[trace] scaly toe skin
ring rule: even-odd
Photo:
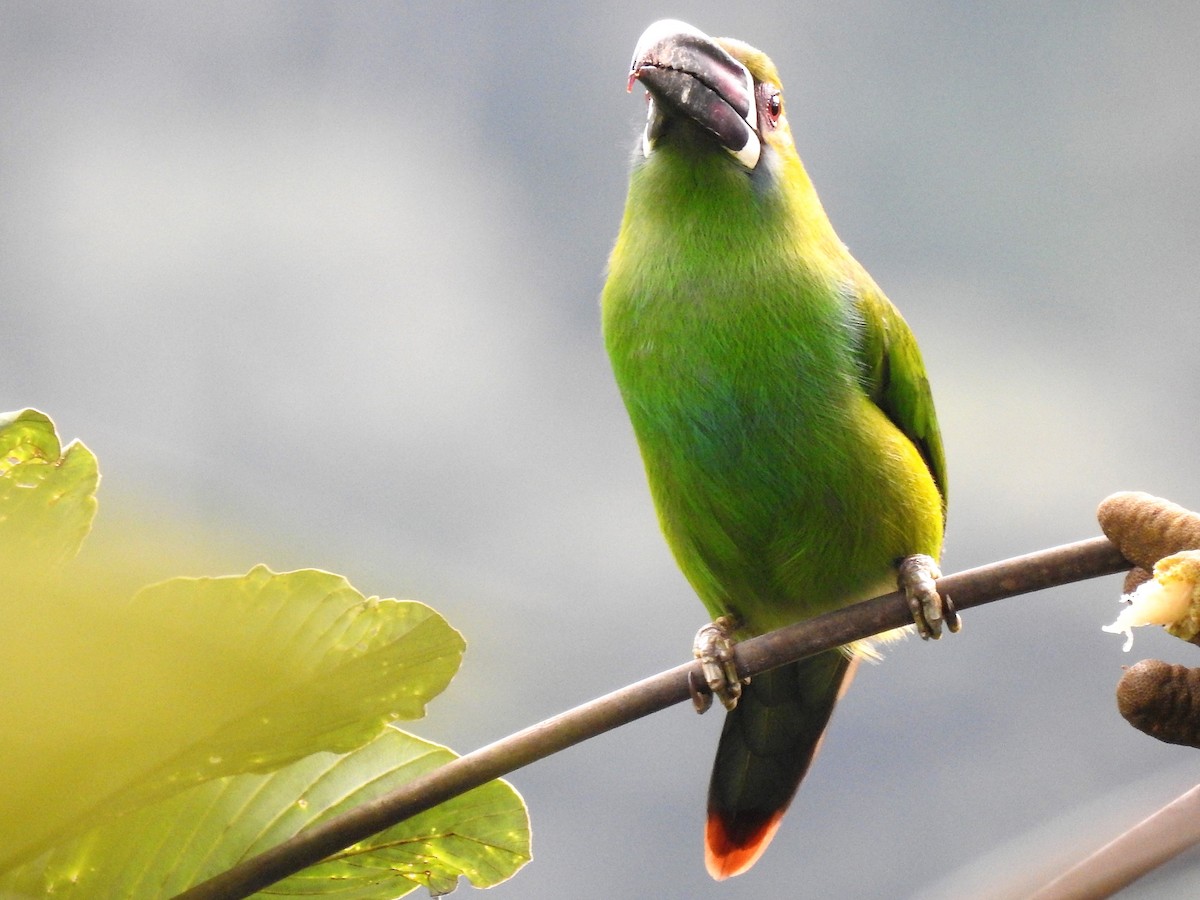
[[[961,620],[950,596],[948,595],[941,595],[945,625],[949,632],[954,633],[958,633],[961,629],[962,625]]]
[[[697,673],[693,669],[688,676],[689,690],[695,711],[699,714],[706,713],[711,706],[713,695],[706,685],[702,685]]]
[[[736,625],[730,617],[724,616],[700,628],[694,642],[693,655],[701,661],[701,666],[708,691],[703,690],[696,682],[694,675],[688,678],[694,706],[699,713],[705,712],[711,705],[713,695],[717,696],[728,711],[735,708],[741,695],[743,683],[737,673],[732,635]]]
[[[904,558],[899,567],[899,587],[906,595],[914,622],[921,637],[926,640],[941,638],[944,627],[951,632],[957,632],[961,626],[957,613],[948,597],[944,598],[937,592],[936,579],[941,577],[941,572],[936,562],[929,556],[918,554]]]

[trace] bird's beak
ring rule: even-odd
[[[634,51],[628,85],[631,91],[635,81],[641,82],[650,96],[648,119],[643,138],[643,153],[649,156],[667,121],[676,117],[686,117],[709,133],[748,170],[758,164],[761,146],[757,130],[757,109],[753,77],[747,69],[707,35],[682,21],[667,19],[652,24],[641,36]]]

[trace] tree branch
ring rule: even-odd
[[[1196,786],[1157,811],[1040,889],[1030,900],[1076,900],[1080,898],[1109,897],[1160,865],[1200,842],[1200,786]]]
[[[288,840],[178,895],[177,900],[231,900],[248,896],[378,832],[449,799],[559,751],[650,714],[689,699],[688,674],[695,669],[700,683],[699,663],[691,662],[655,675],[553,717],[472,752],[385,795],[303,831]],[[1008,597],[1124,571],[1132,566],[1107,538],[1092,538],[946,576],[938,581],[939,591],[952,598],[957,609],[963,610]],[[741,642],[737,646],[738,672],[747,676],[912,622],[904,595],[894,592]]]

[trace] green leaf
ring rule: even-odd
[[[373,738],[388,721],[424,717],[426,703],[443,690],[458,670],[466,642],[435,610],[418,602],[365,598],[340,576],[313,569],[280,574],[258,565],[243,577],[173,579],[144,589],[131,602],[131,619],[153,623],[146,639],[193,645],[192,640],[212,642],[214,624],[238,623],[217,633],[223,662],[218,678],[232,689],[225,700],[238,714],[208,735],[196,751],[172,761],[166,773],[167,781],[200,780],[236,772],[270,770],[316,749],[349,750]],[[167,666],[177,665],[173,654]]]
[[[262,894],[285,897],[335,893],[344,898],[375,898],[401,895],[397,875],[436,894],[451,892],[461,874],[477,888],[488,887],[508,879],[531,858],[528,814],[520,795],[505,781],[497,779],[382,832],[324,862],[276,884]],[[456,759],[451,751],[400,732],[383,735],[366,753],[379,753],[399,766],[387,774],[387,786],[373,784],[331,806],[329,813],[341,812]],[[384,893],[379,888],[387,883],[395,893]]]
[[[90,529],[97,507],[95,495],[99,479],[96,459],[89,449],[77,440],[63,450],[51,420],[39,411],[26,409],[0,415],[0,565],[8,569],[20,568],[25,576],[42,575],[47,567],[54,567],[75,555]]]
[[[321,750],[343,752],[371,741],[389,720],[422,716],[426,702],[446,687],[460,664],[464,641],[440,616],[424,604],[364,597],[339,576],[314,570],[276,574],[261,566],[240,577],[174,579],[145,589],[122,603],[96,589],[47,593],[31,604],[0,589],[0,689],[5,699],[0,745],[0,870],[128,810],[210,779],[276,768]]]
[[[375,798],[456,757],[451,751],[389,727],[367,746],[346,754],[318,753],[272,774],[247,774],[210,781],[96,830],[0,879],[5,896],[52,894],[57,897],[156,898],[175,894],[285,840],[306,827]],[[340,900],[371,900],[401,896],[421,885],[439,894],[451,891],[463,875],[477,887],[487,887],[508,879],[530,859],[529,821],[521,797],[508,783],[496,780],[442,804],[275,885],[258,895],[264,897],[336,896]]]
[[[444,689],[460,665],[464,641],[437,613],[422,604],[364,597],[339,576],[314,570],[277,574],[260,565],[241,577],[171,579],[129,595],[120,564],[62,567],[78,551],[96,514],[96,458],[79,441],[62,448],[51,419],[33,409],[0,415],[0,758],[0,896],[150,897],[170,895],[286,838],[311,823],[374,797],[454,757],[449,751],[387,727],[390,721],[421,717],[427,702]],[[508,878],[529,859],[527,815],[517,792],[497,780],[285,882],[283,895],[400,896],[420,883],[440,893],[451,889],[462,874],[483,887]]]
[[[60,457],[60,443],[52,421],[45,414],[32,408],[13,412],[0,413],[0,474],[4,474],[7,470],[30,460],[55,461]]]

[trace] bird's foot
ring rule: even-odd
[[[728,616],[721,616],[713,622],[700,628],[695,638],[693,650],[695,657],[701,661],[701,668],[707,689],[699,684],[694,670],[689,676],[689,685],[694,707],[698,713],[704,713],[711,706],[713,694],[717,696],[727,710],[734,710],[741,695],[743,681],[737,673],[732,634],[736,626],[734,620]]]
[[[906,596],[918,632],[924,640],[941,638],[944,627],[953,633],[960,630],[961,622],[950,598],[939,594],[935,581],[942,576],[936,561],[927,555],[917,554],[904,558],[899,567],[899,586]]]

